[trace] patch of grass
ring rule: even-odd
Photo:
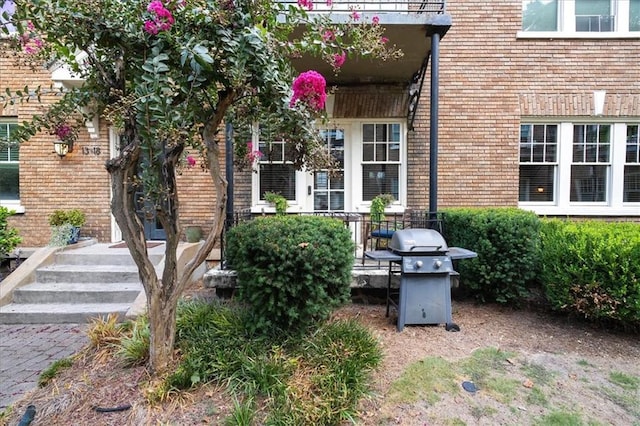
[[[407,367],[400,378],[394,382],[391,386],[387,397],[390,402],[395,403],[401,402],[412,403],[418,401],[425,401],[427,404],[432,405],[438,402],[441,394],[448,393],[453,394],[459,391],[458,378],[457,373],[449,362],[440,357],[430,357],[412,364]]]
[[[460,362],[459,366],[466,375],[480,388],[486,387],[487,379],[492,376],[492,373],[501,373],[505,371],[505,366],[508,364],[507,359],[516,355],[510,352],[506,352],[496,348],[491,347],[475,350],[470,357]]]
[[[225,302],[209,303],[197,300],[179,304],[177,319],[177,343],[183,356],[176,370],[165,379],[163,393],[185,389],[201,383],[214,382],[228,385],[244,402],[238,403],[229,421],[243,424],[253,410],[249,401],[264,400],[260,408],[268,424],[338,424],[345,420],[353,420],[358,402],[368,391],[370,373],[380,362],[382,355],[378,342],[367,329],[355,320],[330,322],[319,324],[306,334],[259,334],[251,326],[252,316],[242,306]]]
[[[577,361],[577,365],[584,367],[589,367],[593,368],[595,366],[587,361],[588,360],[580,359],[582,360]]]
[[[534,363],[528,363],[520,367],[525,376],[531,380],[536,384],[543,385],[547,385],[551,383],[555,375],[554,372],[549,370],[542,365]]]
[[[519,380],[514,379],[502,376],[498,376],[496,377],[490,377],[485,380],[485,390],[495,395],[500,402],[508,403],[518,396],[518,389],[522,386]]]
[[[608,381],[619,386],[626,390],[633,391],[637,391],[640,387],[640,377],[632,375],[617,371],[612,371],[609,375]]]
[[[463,420],[458,418],[454,418],[447,421],[445,424],[449,426],[466,426],[466,424]]]
[[[124,362],[126,366],[131,366],[140,365],[148,361],[150,341],[150,335],[148,319],[146,316],[140,316],[132,323],[132,327],[129,333],[121,338],[117,345],[117,354]]]
[[[526,398],[526,402],[531,405],[534,405],[542,407],[547,407],[549,404],[547,397],[542,390],[538,387],[533,387],[535,388],[531,388]]]
[[[497,413],[496,409],[488,406],[474,405],[471,409],[471,415],[478,421],[483,418],[491,417],[493,415]]]
[[[583,426],[584,424],[581,417],[578,413],[562,411],[556,410],[534,421],[534,425],[539,426]]]
[[[117,345],[125,334],[131,327],[131,322],[127,321],[122,323],[119,322],[119,318],[117,314],[110,314],[105,318],[101,317],[95,318],[90,321],[89,327],[87,333],[89,340],[89,347],[95,351],[94,356],[97,362],[104,361],[110,357],[117,349]]]
[[[610,400],[610,401],[619,406],[632,415],[636,417],[640,420],[640,407],[638,404],[638,395],[634,392],[622,392],[624,393],[617,392],[613,389],[606,387],[602,387],[598,390]]]
[[[249,426],[253,425],[256,414],[256,409],[254,401],[251,397],[239,402],[238,398],[234,398],[234,408],[232,414],[225,420],[224,424],[227,426]]]
[[[73,364],[73,357],[67,357],[55,361],[48,366],[40,375],[38,381],[38,386],[42,387],[46,386],[49,382],[59,374],[61,370],[71,367]]]

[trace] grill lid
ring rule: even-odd
[[[412,228],[395,231],[388,246],[388,250],[400,255],[443,254],[448,252],[448,246],[442,235],[438,232],[432,229],[426,229]]]

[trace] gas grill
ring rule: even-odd
[[[449,248],[443,236],[433,229],[414,229],[397,230],[393,235],[386,251],[376,251],[364,253],[371,259],[382,261],[389,261],[389,275],[387,293],[387,317],[390,306],[394,306],[398,312],[397,327],[398,331],[403,331],[404,325],[435,324],[445,324],[446,331],[459,331],[459,327],[452,321],[451,296],[451,275],[458,274],[454,271],[452,259],[476,258],[477,254],[469,250],[455,247]],[[399,274],[400,278],[398,291],[392,291],[391,286],[392,277]]]

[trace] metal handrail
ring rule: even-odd
[[[322,0],[313,1],[313,6],[311,10],[307,10],[308,13],[322,13],[333,12],[342,13],[355,11],[362,12],[391,13],[432,13],[441,14],[445,13],[446,0],[397,0],[393,1],[377,0],[346,1],[340,0],[334,0],[330,1]],[[280,0],[279,3],[297,6],[298,0]]]

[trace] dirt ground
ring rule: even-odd
[[[373,395],[361,403],[361,414],[356,425],[422,425],[453,424],[485,425],[508,424],[536,424],[543,415],[559,410],[579,414],[585,424],[640,425],[640,410],[620,403],[616,398],[617,393],[602,391],[614,387],[607,378],[612,371],[640,379],[640,338],[636,335],[610,332],[544,313],[531,311],[517,311],[496,306],[453,301],[453,319],[462,329],[458,332],[446,332],[444,326],[406,326],[402,332],[396,332],[393,316],[385,318],[385,305],[378,303],[353,303],[335,313],[336,318],[354,317],[369,327],[379,339],[385,354],[381,367],[373,374]],[[93,360],[80,358],[72,368],[65,371],[49,386],[35,391],[15,406],[13,414],[5,419],[6,424],[15,425],[28,404],[35,404],[37,412],[33,425],[125,425],[169,424],[173,425],[220,424],[233,408],[233,399],[215,386],[206,386],[192,393],[181,395],[169,403],[151,409],[144,401],[143,390],[148,378],[143,368],[123,369],[110,362],[96,364]],[[474,393],[465,392],[460,385],[457,392],[440,392],[438,402],[391,403],[388,397],[392,383],[402,376],[407,367],[428,357],[440,357],[452,363],[469,357],[475,350],[490,347],[511,353],[503,374],[523,383],[516,393],[524,395],[537,387],[546,393],[548,403],[539,405],[528,404],[525,399],[516,396],[505,401],[480,389]],[[551,382],[543,386],[522,376],[520,366],[535,364],[553,373]],[[128,410],[108,413],[95,411],[95,407],[110,408],[131,404]],[[640,401],[640,391],[637,387],[626,393],[632,401]],[[471,378],[456,377],[459,384]]]

